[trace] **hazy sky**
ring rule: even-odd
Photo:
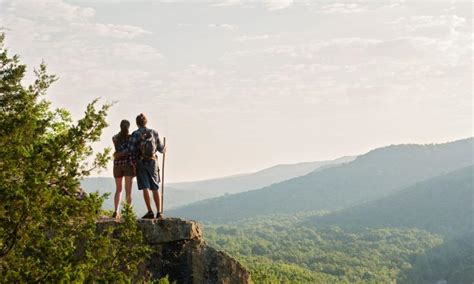
[[[31,70],[43,60],[48,64],[50,72],[59,75],[60,79],[50,90],[48,97],[54,105],[69,108],[78,119],[87,103],[98,96],[107,101],[119,101],[110,112],[109,121],[111,125],[105,132],[99,147],[111,146],[111,136],[118,131],[120,120],[126,118],[133,122],[138,113],[143,112],[149,116],[150,125],[168,138],[167,177],[169,181],[193,180],[251,171],[276,164],[330,159],[345,155],[360,154],[373,148],[390,144],[443,142],[472,136],[472,43],[473,30],[471,2],[383,1],[344,2],[322,1],[271,1],[253,2],[236,0],[203,2],[110,1],[8,1],[0,0],[0,26],[4,27],[10,52],[19,54]]]

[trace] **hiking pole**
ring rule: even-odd
[[[162,192],[161,205],[161,214],[165,213],[164,212],[164,181],[165,165],[165,161],[166,151],[163,152],[162,165],[162,171],[161,188]],[[163,137],[163,146],[166,150],[166,137]]]

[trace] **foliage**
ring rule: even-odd
[[[212,245],[227,252],[236,257],[251,270],[252,278],[258,283],[290,282],[295,283],[371,283],[387,283],[394,282],[401,273],[411,267],[411,260],[418,255],[422,255],[425,251],[440,245],[442,241],[439,237],[418,229],[395,229],[391,228],[377,229],[367,229],[356,233],[343,230],[337,227],[317,228],[300,223],[314,213],[295,215],[281,215],[274,217],[261,217],[224,225],[216,225],[208,224],[205,229],[205,238]]]
[[[113,231],[107,230],[97,235],[96,221],[99,216],[103,197],[96,194],[84,195],[79,188],[79,180],[88,175],[92,170],[102,168],[107,162],[110,149],[96,155],[92,162],[88,162],[93,154],[91,144],[99,140],[102,131],[107,125],[105,118],[110,105],[106,104],[97,109],[97,100],[88,105],[83,117],[75,123],[66,109],[52,110],[50,103],[43,98],[49,87],[57,78],[47,73],[45,63],[35,71],[36,79],[30,86],[23,86],[22,82],[26,73],[26,66],[21,64],[17,55],[10,57],[3,43],[5,35],[0,35],[0,197],[2,201],[0,205],[0,277],[3,282],[70,282],[131,280],[137,272],[138,259],[146,256],[146,250],[139,246],[140,237],[134,246],[128,247],[132,238],[139,234],[131,221],[133,214],[125,212],[125,221],[117,230],[123,234],[117,239],[112,238]]]
[[[449,237],[455,237],[472,230],[472,216],[474,216],[474,209],[472,205],[472,196],[474,196],[473,180],[474,172],[474,166],[470,166],[419,183],[381,199],[323,216],[312,218],[311,222],[320,225],[335,225],[349,229],[356,229],[370,227],[374,228],[393,227],[414,227],[423,229]]]
[[[339,282],[337,278],[326,274],[313,272],[298,265],[272,261],[265,257],[240,256],[239,259],[250,271],[253,280],[257,283],[335,283]]]
[[[422,255],[417,256],[413,261],[413,267],[400,275],[396,283],[435,283],[443,279],[450,283],[474,283],[474,231],[470,232],[455,238],[447,240],[440,246],[433,249]]]

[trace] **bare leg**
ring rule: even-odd
[[[126,176],[125,179],[125,185],[126,197],[126,201],[130,206],[132,202],[132,194],[131,196],[132,191],[132,187],[133,177],[129,176]]]
[[[161,208],[161,198],[159,190],[155,190],[151,192],[153,192],[153,197],[157,210],[158,213],[162,213]]]
[[[147,189],[143,189],[143,194],[146,206],[148,210],[148,211],[152,211],[152,208],[150,202],[149,190]]]
[[[116,190],[114,198],[114,212],[118,213],[119,209],[119,207],[121,199],[122,187],[122,178],[115,178]]]

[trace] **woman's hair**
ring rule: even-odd
[[[147,123],[147,119],[145,115],[142,113],[140,113],[136,118],[136,123],[138,127],[145,127]]]
[[[122,120],[120,124],[120,129],[121,129],[117,136],[118,139],[117,140],[118,144],[120,144],[125,141],[128,137],[129,136],[129,132],[130,122],[127,120]]]

